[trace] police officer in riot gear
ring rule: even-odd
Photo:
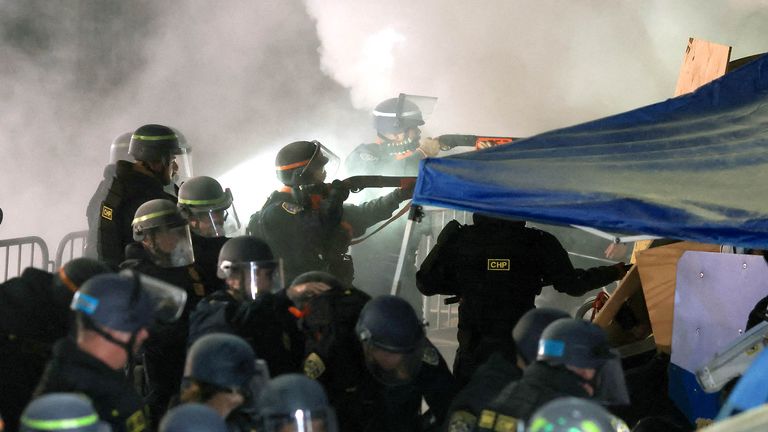
[[[155,124],[148,124],[137,129],[131,136],[128,153],[137,161],[133,162],[122,160],[116,161],[114,174],[105,170],[105,176],[90,201],[87,212],[89,228],[86,250],[86,255],[114,265],[120,264],[125,258],[124,249],[132,240],[131,222],[138,207],[151,199],[168,199],[175,202],[176,198],[165,191],[164,187],[171,185],[174,174],[179,168],[178,158],[186,157],[188,150],[180,144],[176,132],[169,127]],[[182,161],[181,165],[189,166]]]
[[[28,405],[23,412],[20,432],[44,432],[55,431],[78,432],[108,432],[112,430],[107,422],[100,420],[89,399],[83,395],[72,393],[51,393],[37,398]]]
[[[525,222],[501,219],[476,213],[473,217],[474,225],[462,225],[453,220],[442,230],[435,245],[423,262],[416,276],[417,288],[425,295],[441,294],[459,296],[458,348],[453,370],[461,384],[465,384],[478,365],[474,357],[478,347],[506,342],[515,324],[524,313],[534,307],[534,300],[544,286],[552,285],[557,291],[577,296],[620,279],[626,274],[626,267],[623,263],[584,270],[574,269],[566,252],[555,237],[544,231],[526,227]]]
[[[477,430],[512,430],[503,427],[526,422],[537,409],[546,403],[559,397],[569,396],[581,398],[593,398],[607,404],[629,404],[620,360],[615,352],[610,349],[605,331],[588,321],[569,318],[563,318],[553,322],[543,331],[539,343],[537,361],[526,368],[521,379],[510,384],[502,390],[486,409],[482,410],[477,425]]]
[[[90,258],[75,258],[53,273],[31,267],[25,269],[21,275],[0,284],[0,381],[3,389],[0,393],[0,410],[9,430],[17,430],[19,417],[24,407],[28,402],[51,355],[51,351],[56,340],[66,336],[70,329],[69,305],[75,292],[85,281],[95,275],[112,271],[106,265]]]
[[[148,329],[154,320],[170,321],[179,317],[186,301],[186,294],[179,289],[155,279],[133,273],[123,275],[109,274],[98,275],[88,280],[74,296],[71,307],[76,313],[77,328],[76,339],[64,338],[58,341],[54,348],[54,354],[38,386],[36,393],[41,394],[56,392],[77,392],[89,396],[101,419],[110,423],[114,431],[140,432],[147,429],[146,407],[127,379],[123,369],[131,364],[134,356],[148,336]]]
[[[300,431],[311,432],[338,432],[334,410],[330,404],[321,385],[305,376],[298,374],[286,374],[271,380],[260,395],[258,404],[259,410],[259,431],[266,432]]]
[[[467,385],[458,393],[451,403],[447,427],[448,432],[456,432],[472,430],[477,423],[481,410],[489,405],[494,398],[510,383],[519,379],[522,375],[522,370],[536,360],[539,339],[544,329],[553,322],[559,319],[571,317],[565,312],[560,310],[548,308],[536,308],[525,313],[516,324],[511,335],[514,342],[514,349],[506,349],[493,352],[488,359],[475,371]]]
[[[299,371],[303,354],[304,342],[295,317],[290,311],[293,305],[281,288],[283,278],[279,262],[273,255],[269,246],[263,240],[250,236],[242,236],[227,240],[219,254],[219,277],[225,281],[227,289],[216,291],[201,301],[191,315],[189,342],[194,342],[203,335],[215,332],[233,333],[240,336],[250,343],[258,355],[265,360],[272,375]]]
[[[361,312],[356,329],[362,348],[365,365],[374,381],[365,383],[360,391],[360,405],[367,423],[358,430],[375,431],[411,431],[436,430],[445,420],[449,405],[456,391],[455,381],[441,355],[426,337],[423,325],[408,302],[401,298],[393,296],[380,296],[368,302]],[[422,397],[430,410],[423,417],[421,413]]]
[[[172,395],[177,392],[181,381],[188,337],[189,315],[196,304],[212,290],[205,285],[198,266],[194,262],[194,256],[188,222],[181,214],[175,203],[169,200],[157,199],[142,204],[136,212],[132,225],[135,243],[126,248],[127,259],[121,266],[159,279],[184,289],[188,296],[186,307],[180,319],[170,324],[158,324],[152,328],[151,336],[144,347],[144,363],[149,393],[147,400],[151,410],[153,424],[157,425],[165,410]]]
[[[230,426],[230,430],[252,430],[256,423],[255,400],[270,377],[263,361],[257,359],[251,346],[241,338],[232,334],[214,333],[199,338],[190,348],[187,357],[180,399],[182,403],[195,402],[205,404],[215,410]]]
[[[216,277],[219,251],[228,238],[237,235],[241,225],[233,201],[232,193],[228,187],[225,191],[215,179],[205,176],[198,176],[185,181],[179,189],[178,198],[178,206],[184,216],[189,222],[192,239],[195,261],[200,267],[207,285],[219,289],[225,288],[223,282]]]
[[[187,403],[169,410],[161,422],[159,428],[159,432],[226,432],[230,431],[225,422],[218,413],[208,406],[198,403]]]
[[[274,192],[260,211],[251,216],[247,232],[265,240],[283,261],[288,282],[304,272],[315,270],[327,271],[348,284],[352,281],[354,273],[351,257],[347,253],[351,239],[364,233],[367,228],[378,222],[389,218],[402,202],[412,196],[412,191],[399,188],[380,198],[358,205],[343,204],[349,194],[349,190],[341,181],[325,184],[327,164],[339,161],[330,151],[317,141],[298,141],[287,145],[278,152],[276,159],[276,173],[285,188]]]
[[[582,398],[568,397],[562,397],[545,404],[532,415],[526,431],[531,432],[590,432],[594,431],[607,432],[629,432],[629,428],[625,422],[612,414],[597,403]]]

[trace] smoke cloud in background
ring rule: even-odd
[[[201,0],[171,2],[80,0],[17,0],[0,2],[0,205],[5,213],[0,238],[40,234],[52,249],[65,233],[86,228],[85,208],[107,161],[109,144],[115,136],[146,123],[163,123],[181,129],[193,147],[194,173],[214,176],[233,191],[242,220],[258,208],[274,187],[273,158],[278,147],[298,139],[318,139],[335,149],[341,158],[357,144],[374,139],[368,112],[378,101],[402,92],[440,97],[425,130],[425,136],[449,133],[526,136],[619,112],[671,97],[689,36],[734,46],[733,59],[768,50],[768,40],[762,27],[768,17],[766,1],[716,0],[706,2],[606,1],[561,2],[548,0],[466,2],[457,0],[391,1],[341,1],[323,0],[252,2],[243,0],[213,3]]]

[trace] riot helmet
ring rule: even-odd
[[[110,147],[110,151],[109,164],[115,164],[119,160],[125,160],[123,161],[133,162],[134,158],[129,153],[130,142],[134,132],[126,132],[121,134],[114,139]]]
[[[318,141],[296,141],[283,147],[278,153],[275,160],[275,168],[278,179],[285,185],[295,187],[306,185],[322,184],[328,175],[333,176],[339,165],[339,158],[330,150]]]
[[[239,219],[233,203],[232,193],[228,187],[225,191],[215,179],[205,176],[198,176],[188,180],[181,185],[178,195],[178,207],[189,222],[191,232],[204,237],[223,237],[235,235],[241,227]]]
[[[364,306],[360,314],[355,330],[362,345],[366,365],[373,376],[386,385],[396,385],[408,383],[418,374],[427,344],[423,324],[419,319],[411,305],[405,300],[396,296],[386,295],[372,299]]]
[[[187,403],[175,407],[168,411],[161,421],[159,427],[159,432],[227,432],[228,430],[225,420],[213,409],[205,405],[197,403]]]
[[[629,395],[627,390],[620,358],[617,352],[610,347],[606,333],[598,326],[590,322],[578,319],[564,318],[555,321],[546,327],[540,336],[537,360],[546,362],[551,365],[584,369],[593,369],[595,373],[593,379],[583,380],[595,390],[594,397],[608,404],[629,405]]]
[[[257,359],[251,346],[243,339],[235,335],[220,333],[213,333],[204,336],[193,343],[188,352],[185,365],[184,376],[187,380],[191,379],[221,389],[226,392],[237,392],[245,396],[250,393],[250,384],[257,375]]]
[[[388,153],[396,156],[414,151],[418,147],[421,134],[419,127],[425,124],[424,119],[424,108],[429,113],[436,102],[436,98],[411,95],[402,93],[396,98],[392,98],[382,101],[372,111],[375,128],[378,136],[382,143],[387,146]]]
[[[153,262],[160,267],[181,267],[194,263],[194,257],[190,232],[187,220],[183,217],[176,204],[169,200],[161,199],[155,199],[142,204],[137,210],[132,222],[133,236],[134,240],[141,242]]]
[[[191,165],[189,161],[190,150],[186,143],[182,144],[176,131],[170,127],[154,124],[147,124],[137,129],[132,135],[129,146],[129,152],[137,161],[148,162],[161,162],[164,167],[163,172],[154,174],[161,176],[160,180],[165,186],[176,180],[180,172],[189,171],[184,174],[191,174]]]
[[[63,265],[54,275],[54,284],[60,288],[56,293],[63,293],[67,304],[71,299],[72,295],[76,292],[85,281],[98,274],[111,273],[112,269],[102,262],[91,258],[80,257],[71,260]]]
[[[101,421],[91,402],[84,395],[72,393],[49,393],[36,398],[24,409],[20,421],[20,432],[64,431],[71,432],[108,432],[112,430],[108,423]]]
[[[260,409],[259,416],[260,430],[266,432],[296,431],[311,432],[337,432],[338,430],[335,412],[330,404],[323,388],[318,382],[300,374],[285,374],[272,379],[261,394],[257,405]]]
[[[563,318],[570,318],[569,314],[561,310],[550,308],[534,308],[525,313],[518,321],[513,329],[512,335],[516,345],[518,353],[526,364],[529,364],[536,360],[539,339],[543,331],[548,325],[557,320]]]
[[[596,403],[586,399],[571,397],[563,397],[548,402],[535,411],[531,417],[526,431],[531,432],[629,432],[629,428],[625,422],[612,414]]]
[[[240,300],[249,299],[254,299],[258,293],[263,293],[277,291],[283,286],[283,275],[279,260],[275,259],[268,244],[259,238],[251,236],[240,236],[228,240],[222,247],[219,253],[217,276],[221,279],[225,279],[230,290],[235,296],[239,296]]]

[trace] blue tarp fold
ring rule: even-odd
[[[711,243],[768,249],[768,55],[762,57],[689,94],[613,116],[545,133],[506,145],[480,151],[422,161],[414,198],[414,203],[495,214],[514,218],[561,224],[583,225],[613,232],[638,233]]]

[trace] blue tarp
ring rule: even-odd
[[[645,234],[710,243],[760,248],[768,247],[768,55],[761,58],[718,79],[692,93],[617,115],[549,132],[490,149],[422,161],[413,201],[418,204],[482,212],[520,219],[560,224],[582,225],[614,232]]]

